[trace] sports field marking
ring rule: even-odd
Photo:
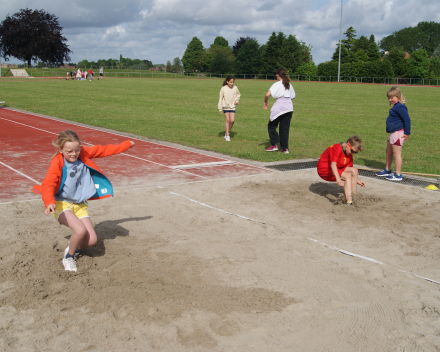
[[[309,238],[306,239],[310,239],[309,240],[322,245],[325,247],[353,257],[357,257],[366,260],[370,261],[377,264],[384,265],[386,265],[385,264],[377,260],[367,257],[361,255],[355,254],[351,252],[334,247],[321,242],[315,239]],[[423,279],[430,282],[435,283],[440,285],[440,282],[439,282],[435,280],[412,273],[409,274],[411,274],[416,277]],[[398,271],[406,273],[408,273],[407,271],[402,270],[398,270]]]
[[[212,209],[217,210],[224,213],[231,215],[247,220],[253,221],[259,223],[264,224],[266,223],[262,222],[246,217],[236,214],[225,211],[208,205],[197,201],[182,195],[169,191],[171,194],[182,197],[190,201],[201,205]]]
[[[130,136],[130,137],[120,134],[96,128],[92,128],[85,124],[79,124],[72,121],[61,119],[56,118],[45,115],[35,113],[13,108],[5,108],[5,109],[25,114],[31,115],[48,119],[55,121],[59,121],[81,127],[118,136],[131,139],[153,144],[163,147],[165,146],[162,144]],[[206,154],[201,153],[173,146],[169,148],[171,148],[200,155],[206,156]],[[266,168],[248,164],[241,162],[235,162],[236,164],[241,165],[245,165],[264,170],[268,171]],[[230,162],[232,161],[221,157],[216,156],[215,157],[226,162]],[[0,117],[0,118],[12,122],[16,122],[6,119]],[[164,166],[166,165],[159,164],[158,165]],[[27,127],[35,128],[31,126]],[[28,126],[23,124],[21,125]]]
[[[7,165],[2,162],[0,162],[0,164],[19,174],[38,184],[40,183],[40,182],[21,172],[13,168],[8,165]]]
[[[139,157],[124,153],[120,153],[121,155],[125,155],[130,157],[144,161],[161,166],[165,167],[169,169],[174,169],[173,167],[165,165],[155,162],[145,159]],[[175,169],[178,171],[189,174],[193,176],[202,177],[200,178],[209,179],[206,177],[202,176],[189,172],[183,170]]]
[[[52,132],[38,128],[25,124],[15,121],[7,119],[0,117],[0,119],[14,123],[21,125],[41,131],[51,134],[55,135],[59,135],[56,133]],[[172,167],[152,161],[138,157],[124,153],[120,153],[121,155],[125,155],[134,158],[154,164],[174,170]],[[177,171],[189,174],[193,176],[201,177],[206,179],[207,177],[202,176],[189,172],[177,169]],[[104,131],[98,130],[96,129],[90,128],[88,129],[100,131],[101,132],[106,132]],[[83,144],[87,144],[92,146],[93,144],[83,142],[85,143]],[[136,139],[139,140],[147,143],[151,143],[141,140],[142,139]],[[89,127],[79,126],[84,128],[88,128]],[[137,138],[128,138],[131,139],[135,139]],[[127,138],[129,137],[123,136]]]
[[[133,137],[128,137],[125,135],[120,134],[96,128],[92,128],[89,126],[85,124],[79,124],[72,121],[61,119],[39,114],[12,108],[4,108],[6,109],[30,115],[32,115],[52,120],[60,122],[68,123],[73,125],[93,130],[110,134],[115,135],[126,138],[129,138],[134,140],[138,140],[144,142],[149,143],[163,147],[164,147],[164,145],[159,143],[144,140],[139,138]],[[174,147],[169,147],[174,149],[201,155],[206,155],[204,154],[193,151],[190,151],[186,149],[172,146]],[[226,161],[228,159],[226,159],[219,157],[215,157]],[[13,122],[15,121],[10,121]]]
[[[223,161],[219,162],[210,162],[194,164],[182,165],[171,166],[171,168],[176,169],[185,169],[203,167],[221,166],[226,165],[235,164],[235,162],[233,161]]]

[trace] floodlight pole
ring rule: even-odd
[[[341,9],[340,26],[340,30],[339,47],[339,54],[338,71],[338,82],[340,82],[340,75],[341,57],[341,46],[342,28],[342,18],[343,4],[343,0],[341,0]]]

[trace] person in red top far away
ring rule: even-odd
[[[339,186],[343,187],[347,205],[354,205],[352,193],[356,193],[357,184],[363,187],[366,187],[365,182],[358,180],[358,169],[353,167],[353,155],[363,150],[363,143],[361,138],[357,136],[352,136],[344,143],[335,144],[327,148],[322,154],[317,164],[317,171],[319,176],[323,179],[330,182],[336,182]]]

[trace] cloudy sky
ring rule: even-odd
[[[339,39],[339,30],[341,10],[341,0],[280,0],[276,1],[264,0],[111,0],[15,0],[11,1],[1,0],[0,5],[0,20],[24,8],[35,9],[43,9],[57,16],[73,53],[71,62],[76,62],[86,59],[90,61],[101,59],[119,59],[120,53],[124,57],[146,59],[158,64],[183,55],[187,45],[194,36],[198,37],[206,48],[213,43],[215,37],[220,35],[227,39],[231,47],[240,36],[256,37],[260,44],[265,44],[273,31],[296,35],[297,39],[311,45],[313,58],[316,64],[330,60]],[[344,0],[342,24],[343,33],[348,27],[353,26],[358,36],[374,34],[377,40],[405,27],[414,26],[421,21],[431,21],[440,22],[440,0]],[[11,58],[11,63],[19,60]]]

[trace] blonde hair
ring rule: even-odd
[[[78,142],[79,146],[82,144],[82,141],[74,131],[70,130],[65,130],[61,132],[60,132],[56,141],[55,139],[52,143],[57,150],[57,152],[53,155],[51,159],[55,157],[58,153],[59,150],[63,148],[65,143],[68,142]]]
[[[357,148],[358,151],[363,151],[363,142],[361,138],[356,135],[355,135],[351,137],[346,141],[349,142],[352,147],[353,148]]]
[[[405,99],[403,95],[398,87],[391,87],[387,93],[387,97],[389,98],[396,97],[398,98],[400,103],[405,104]],[[390,104],[391,105],[392,105],[391,101]]]

